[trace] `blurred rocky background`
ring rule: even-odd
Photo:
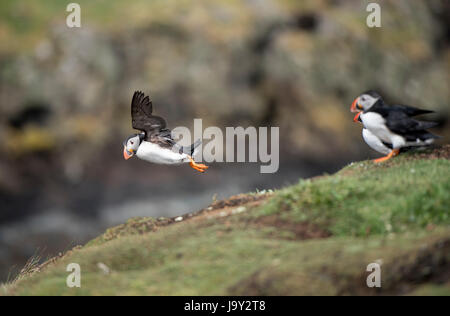
[[[132,216],[174,216],[206,206],[214,199],[245,191],[275,188],[295,181],[299,178],[330,172],[352,161],[374,157],[361,138],[361,127],[354,123],[349,108],[353,99],[365,90],[376,89],[390,102],[396,102],[437,110],[430,118],[438,120],[443,124],[435,132],[445,137],[440,142],[446,142],[450,133],[446,123],[450,113],[449,95],[450,41],[450,0],[399,1],[379,1],[382,9],[382,27],[369,29],[366,25],[368,0],[229,0],[77,1],[81,6],[81,28],[68,28],[65,23],[67,2],[54,0],[31,1],[3,0],[0,7],[0,281],[13,274],[34,254],[53,255],[86,241],[112,225],[120,223]],[[150,94],[157,113],[168,118],[170,127],[181,126],[193,127],[193,118],[203,118],[203,126],[280,126],[280,171],[272,175],[259,175],[259,166],[254,164],[213,164],[207,174],[199,175],[187,167],[161,167],[135,160],[124,162],[122,155],[122,142],[131,132],[129,109],[132,92],[138,89]]]

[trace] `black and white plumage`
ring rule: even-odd
[[[391,143],[387,143],[382,141],[365,127],[363,127],[362,131],[362,135],[363,139],[368,146],[372,149],[380,153],[388,156],[393,149],[393,147]],[[362,124],[361,118],[360,118],[358,114],[354,121]],[[400,152],[404,152],[409,150],[413,147],[405,147],[400,150]]]
[[[364,140],[369,147],[378,152],[382,154],[387,155],[392,151],[392,145],[390,144],[383,143],[380,139],[367,129],[363,127],[362,131],[362,135]]]
[[[203,173],[208,167],[202,164],[197,163],[191,158],[195,155],[195,151],[201,143],[200,139],[189,146],[182,146],[176,143],[172,137],[171,132],[167,127],[166,121],[161,117],[153,115],[153,104],[149,97],[144,95],[141,91],[136,91],[133,96],[131,106],[132,127],[142,132],[139,134],[134,134],[128,137],[124,144],[123,156],[127,160],[135,155],[140,159],[154,163],[174,165],[186,163],[190,163],[191,167]]]
[[[360,120],[367,131],[363,131],[363,136],[366,142],[374,149],[385,154],[389,150],[387,156],[375,161],[381,162],[389,159],[399,154],[402,148],[413,147],[422,147],[427,146],[433,143],[437,136],[427,131],[430,128],[435,127],[438,123],[421,121],[411,118],[415,116],[433,112],[404,105],[390,105],[386,104],[380,95],[372,90],[364,93],[355,99],[351,107],[351,112],[358,112],[355,120]]]

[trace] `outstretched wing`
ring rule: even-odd
[[[145,96],[141,91],[136,91],[133,96],[131,105],[132,127],[135,129],[142,131],[146,134],[146,139],[150,139],[152,135],[157,134],[166,129],[166,124],[165,120],[161,117],[152,115],[153,106],[149,96]]]

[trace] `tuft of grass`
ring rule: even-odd
[[[20,271],[12,280],[8,280],[5,284],[0,284],[0,290],[1,288],[0,294],[6,295],[6,294],[10,293],[14,289],[18,282],[40,271],[41,261],[42,263],[42,258],[39,254],[35,254],[28,260],[24,266]]]

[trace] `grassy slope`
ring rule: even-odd
[[[356,163],[333,175],[305,181],[274,193],[263,193],[243,195],[219,202],[204,210],[188,215],[180,222],[170,219],[132,219],[127,223],[110,230],[84,247],[74,250],[14,284],[3,288],[4,294],[25,295],[118,295],[211,295],[234,294],[250,295],[345,294],[429,294],[450,295],[450,221],[448,205],[450,205],[450,164],[448,147],[430,155],[404,155],[382,165],[375,165],[371,162]],[[365,287],[366,265],[377,260],[382,263],[382,288],[377,290]],[[82,270],[82,288],[70,289],[65,286],[65,268],[70,262],[80,263]],[[112,270],[107,276],[98,266],[101,262]]]

